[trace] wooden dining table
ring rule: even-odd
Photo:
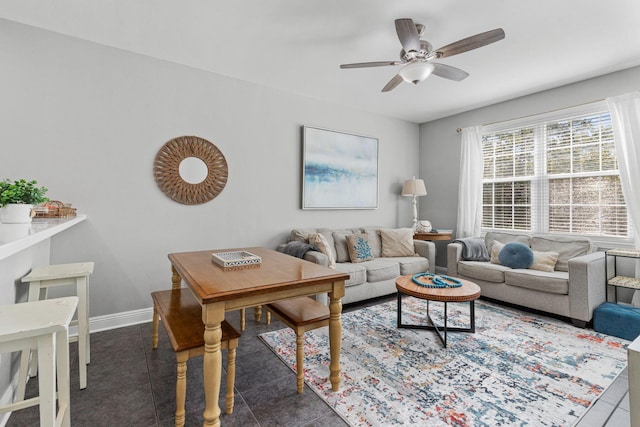
[[[341,318],[342,306],[341,299],[344,295],[345,282],[350,276],[326,267],[272,250],[260,247],[251,247],[176,253],[168,254],[172,267],[172,289],[180,288],[183,280],[202,306],[202,319],[205,326],[203,366],[205,401],[204,426],[220,426],[220,409],[218,405],[222,366],[221,349],[221,323],[225,317],[225,312],[250,307],[254,307],[281,300],[302,296],[310,296],[328,292],[330,315],[329,329],[330,343],[330,379],[332,390],[337,391],[340,385]],[[261,258],[261,264],[226,268],[212,261],[212,253],[246,251]]]

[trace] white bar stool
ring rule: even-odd
[[[24,384],[22,391],[17,391],[15,402],[0,407],[0,413],[24,409],[36,405],[40,405],[40,426],[70,426],[70,396],[68,330],[69,325],[78,305],[78,296],[17,304],[0,307],[0,352],[4,353],[36,348],[38,352],[37,360],[39,367],[39,396],[24,400]],[[56,413],[56,382],[58,409]]]
[[[35,268],[21,280],[29,283],[29,289],[28,302],[47,299],[48,287],[76,285],[76,296],[79,298],[77,320],[71,321],[71,326],[78,325],[78,347],[80,388],[84,389],[87,385],[87,366],[90,362],[89,306],[89,276],[93,273],[94,262],[52,265]],[[29,352],[25,351],[22,355],[20,371],[21,381],[25,382],[29,364]],[[35,360],[31,360],[31,376],[36,375],[37,371]]]

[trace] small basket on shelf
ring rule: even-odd
[[[72,208],[70,204],[66,204],[59,201],[52,200],[54,201],[49,201],[35,207],[32,209],[35,213],[35,218],[65,218],[74,217],[77,215],[76,208]]]

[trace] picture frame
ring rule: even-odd
[[[349,133],[307,126],[303,126],[303,170],[302,209],[376,209],[378,205],[378,139]]]

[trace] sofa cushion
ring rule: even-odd
[[[336,263],[336,270],[342,273],[346,273],[350,275],[350,277],[345,283],[345,287],[348,287],[362,284],[367,281],[367,273],[366,268],[362,265],[365,263],[352,264],[354,263]]]
[[[520,287],[549,293],[567,295],[569,287],[568,282],[568,272],[558,272],[560,271],[548,272],[536,271],[528,269],[516,269],[504,272],[505,282],[508,285]]]
[[[308,243],[309,238],[311,234],[315,234],[316,233],[316,229],[294,229],[290,231],[289,242],[294,241],[298,241]]]
[[[380,233],[382,244],[382,257],[399,257],[416,255],[413,241],[413,229],[409,228],[393,229],[387,229],[381,228]]]
[[[510,270],[509,268],[498,264],[493,264],[488,262],[472,261],[460,261],[458,264],[458,273],[463,276],[473,279],[477,279],[489,282],[498,283],[503,283],[505,280],[504,272]]]
[[[531,247],[530,240],[530,236],[526,234],[519,233],[497,232],[487,232],[485,236],[485,241],[487,248],[488,253],[491,254],[492,250],[493,242],[498,241],[504,244],[511,242],[519,242]]]
[[[559,253],[555,252],[545,252],[533,251],[534,259],[532,265],[528,268],[535,270],[551,272],[554,271],[557,261]]]
[[[499,258],[500,264],[515,269],[524,269],[530,267],[534,260],[534,254],[530,247],[520,242],[510,242],[505,245],[499,253]]]
[[[413,275],[418,273],[427,272],[429,269],[429,260],[423,257],[410,256],[412,257],[397,257],[389,258],[387,259],[392,260],[399,263],[400,268],[400,275]]]
[[[326,239],[325,236],[319,233],[313,233],[309,235],[309,243],[317,247],[321,253],[327,255],[328,259],[328,268],[335,268],[336,263],[333,251]]]
[[[333,252],[334,257],[336,260],[338,259],[336,251],[335,244],[333,237],[333,232],[338,232],[344,234],[351,234],[358,231],[346,229],[338,229],[322,228],[318,228],[316,232],[323,234],[330,246]],[[348,261],[348,258],[345,260]]]
[[[346,236],[350,260],[354,263],[366,261],[374,259],[369,243],[367,234],[361,233],[363,234],[351,234]]]
[[[555,270],[568,272],[568,260],[577,256],[584,255],[592,252],[592,245],[591,240],[585,237],[575,236],[562,236],[546,235],[544,236],[533,236],[531,242],[531,247],[533,251],[550,252],[556,252],[559,254],[557,262],[555,266]]]
[[[397,278],[400,274],[400,267],[398,262],[381,258],[377,258],[370,261],[367,261],[357,264],[366,267],[366,277],[368,282],[373,283]]]
[[[380,235],[379,231],[380,227],[371,226],[369,227],[363,227],[362,231],[368,235],[369,244],[371,248],[374,258],[378,258],[381,257],[382,244]]]
[[[348,245],[346,237],[353,233],[347,232],[349,233],[337,232],[333,232],[332,235],[334,242],[336,254],[336,262],[351,262]]]
[[[494,264],[500,264],[500,262],[499,255],[502,250],[504,246],[504,244],[498,241],[494,241],[492,245],[491,251],[490,254],[490,262]]]

